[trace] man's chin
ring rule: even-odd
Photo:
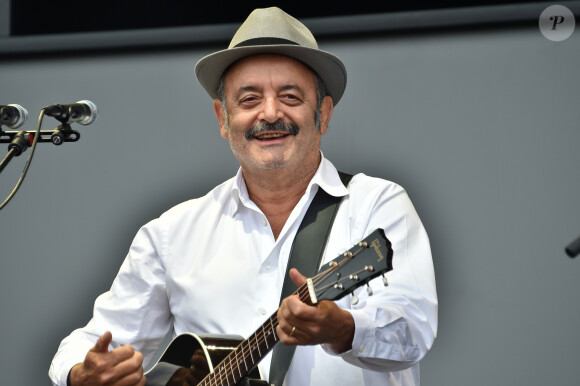
[[[288,163],[284,160],[273,160],[261,163],[261,165],[262,169],[271,170],[278,170],[284,168],[287,164]]]

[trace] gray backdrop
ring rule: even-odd
[[[328,135],[323,138],[323,151],[342,171],[360,172],[393,180],[406,187],[431,237],[440,303],[440,329],[434,346],[422,363],[422,385],[578,385],[580,260],[567,258],[563,247],[579,235],[580,97],[579,90],[580,31],[561,43],[547,40],[536,26],[516,28],[478,28],[453,31],[429,31],[319,40],[321,47],[340,56],[348,69],[348,88],[332,119]],[[174,204],[200,195],[235,173],[237,165],[226,141],[220,137],[209,99],[195,80],[192,69],[198,58],[223,46],[213,44],[177,49],[39,56],[27,58],[0,58],[0,104],[21,103],[31,114],[24,128],[33,129],[42,106],[88,99],[99,105],[100,117],[91,126],[75,126],[82,134],[80,142],[61,145],[39,144],[27,178],[17,195],[0,214],[0,306],[1,376],[3,385],[48,385],[47,369],[61,338],[90,319],[94,298],[109,287],[137,228]],[[18,178],[29,151],[12,162],[0,177],[2,201]],[[56,120],[45,118],[43,129],[56,128]]]

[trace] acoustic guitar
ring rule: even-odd
[[[210,373],[197,384],[201,386],[235,386],[251,384],[247,379],[261,379],[257,365],[265,355],[272,350],[279,341],[275,331],[278,324],[276,311],[251,336],[246,339],[233,335],[205,335],[190,333],[181,334],[172,340],[154,366],[146,372],[147,385],[152,386],[166,385],[174,372],[181,367],[190,368],[190,359],[196,350],[201,349],[205,355]],[[323,266],[315,276],[311,278],[295,292],[305,304],[314,305],[323,300],[338,300],[352,292],[351,304],[356,304],[359,298],[354,295],[354,290],[366,284],[368,294],[372,296],[372,288],[368,285],[369,281],[382,275],[384,286],[388,284],[385,274],[392,269],[392,261],[393,253],[390,242],[382,230],[378,228],[362,241],[343,254]]]

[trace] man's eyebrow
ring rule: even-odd
[[[243,86],[238,89],[238,94],[245,92],[254,91],[258,91],[258,87],[250,85],[246,86]]]
[[[288,85],[284,85],[279,88],[279,91],[282,91],[295,90],[299,92],[301,96],[304,96],[305,94],[304,90],[300,87],[298,85],[292,84],[286,84]]]

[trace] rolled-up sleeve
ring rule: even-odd
[[[375,186],[376,180],[368,179],[354,180],[346,210],[350,213],[343,213],[350,226],[350,239],[362,238],[378,228],[383,229],[393,248],[393,270],[386,274],[388,286],[384,286],[382,278],[373,279],[369,284],[372,290],[372,296],[368,296],[366,288],[359,288],[353,293],[360,299],[356,305],[351,305],[349,296],[336,302],[343,308],[352,314],[355,324],[355,331],[351,350],[339,354],[347,363],[374,371],[387,372],[404,370],[417,364],[426,354],[431,347],[436,337],[438,318],[438,305],[433,264],[429,240],[426,232],[405,190],[396,184],[378,182],[380,189]],[[366,189],[366,196],[360,193],[360,189]],[[325,346],[325,351],[331,353]]]

